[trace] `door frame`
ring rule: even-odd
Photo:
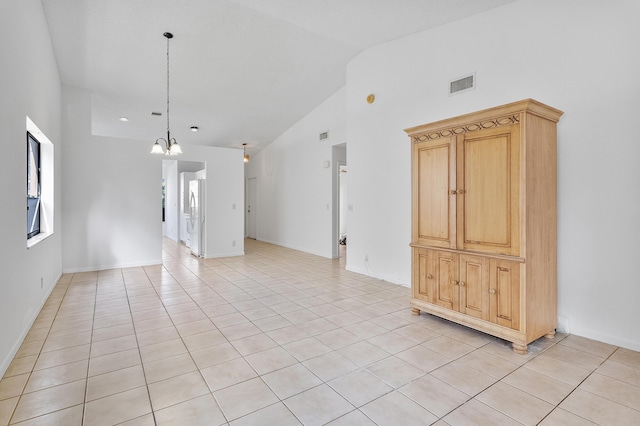
[[[256,214],[257,210],[257,177],[249,177],[246,179],[245,222],[245,234],[247,238],[257,239],[257,218]],[[252,192],[251,188],[252,182],[254,190]],[[251,227],[253,220],[253,228]]]

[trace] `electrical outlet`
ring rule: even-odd
[[[364,259],[365,262],[368,262],[368,254],[365,254]]]
[[[232,242],[232,246],[236,247],[234,246],[236,246],[236,242],[234,239]]]
[[[42,276],[40,280],[41,288],[42,290],[43,287],[43,278]]]

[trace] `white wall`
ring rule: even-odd
[[[2,60],[0,86],[0,195],[1,202],[0,213],[0,343],[0,378],[5,371],[45,300],[61,274],[61,242],[62,238],[61,215],[61,177],[62,167],[60,117],[60,80],[41,3],[37,0],[0,1],[0,56]],[[54,145],[54,234],[29,250],[26,244],[26,124],[27,115],[43,131]]]
[[[161,218],[162,186],[162,157],[149,154],[150,147],[142,141],[91,136],[91,95],[89,91],[65,86],[63,90],[63,133],[65,144],[63,148],[64,160],[63,185],[63,228],[65,232],[63,243],[63,268],[65,272],[72,272],[136,266],[161,263],[162,222]]]
[[[559,186],[559,317],[564,328],[576,334],[640,350],[640,333],[637,303],[640,298],[640,282],[635,269],[640,231],[640,166],[640,144],[633,128],[640,115],[640,58],[638,51],[640,1],[522,0],[472,17],[366,50],[349,64],[347,72],[347,150],[349,161],[349,204],[354,205],[348,220],[349,228],[347,268],[404,284],[410,284],[410,141],[401,129],[530,97],[565,111],[558,128]],[[447,96],[448,81],[476,71],[478,89],[454,96]],[[364,101],[369,92],[377,96],[372,106]]]
[[[332,161],[332,145],[345,143],[345,88],[337,92],[259,153],[252,156],[246,170],[246,178],[257,177],[257,190],[256,227],[257,239],[327,257],[332,257],[333,229],[332,231],[333,216],[332,183],[336,165]],[[329,139],[319,141],[319,133],[329,131]],[[324,161],[330,162],[330,167],[324,168]]]
[[[211,258],[244,255],[244,170],[243,151],[239,149],[217,148],[190,145],[182,147],[184,154],[180,156],[180,161],[199,161],[205,163],[205,171],[195,173],[195,178],[206,178],[206,192],[205,229],[206,235],[205,258]]]
[[[63,243],[63,270],[67,272],[108,269],[162,263],[161,181],[163,156],[150,155],[150,141],[118,139],[90,135],[91,117],[91,93],[83,89],[63,87],[64,174],[63,225],[65,232]],[[243,166],[241,150],[193,146],[185,146],[181,161],[205,161],[212,169],[207,190],[207,205],[211,220],[207,229],[207,257],[243,254]],[[175,200],[177,204],[178,193],[175,189]],[[237,206],[236,210],[231,209],[234,202]]]
[[[179,212],[179,201],[180,196],[179,185],[178,164],[178,160],[163,160],[163,178],[165,181],[165,220],[163,223],[163,235],[173,241],[178,242],[178,230],[180,217]]]

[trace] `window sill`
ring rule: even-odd
[[[53,235],[53,232],[47,233],[42,232],[27,240],[27,249],[29,249]]]

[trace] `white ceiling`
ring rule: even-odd
[[[147,140],[151,143],[166,134],[166,39],[162,34],[167,31],[175,34],[170,43],[171,131],[183,147],[192,144],[241,148],[245,142],[250,153],[256,152],[280,135],[345,84],[347,63],[363,49],[472,15],[516,0],[42,0],[63,84],[92,90],[93,97],[93,133],[97,135]],[[193,124],[201,129],[198,133],[188,131]],[[163,112],[161,117],[151,115],[152,111]],[[130,121],[125,123],[117,119],[127,116]]]

